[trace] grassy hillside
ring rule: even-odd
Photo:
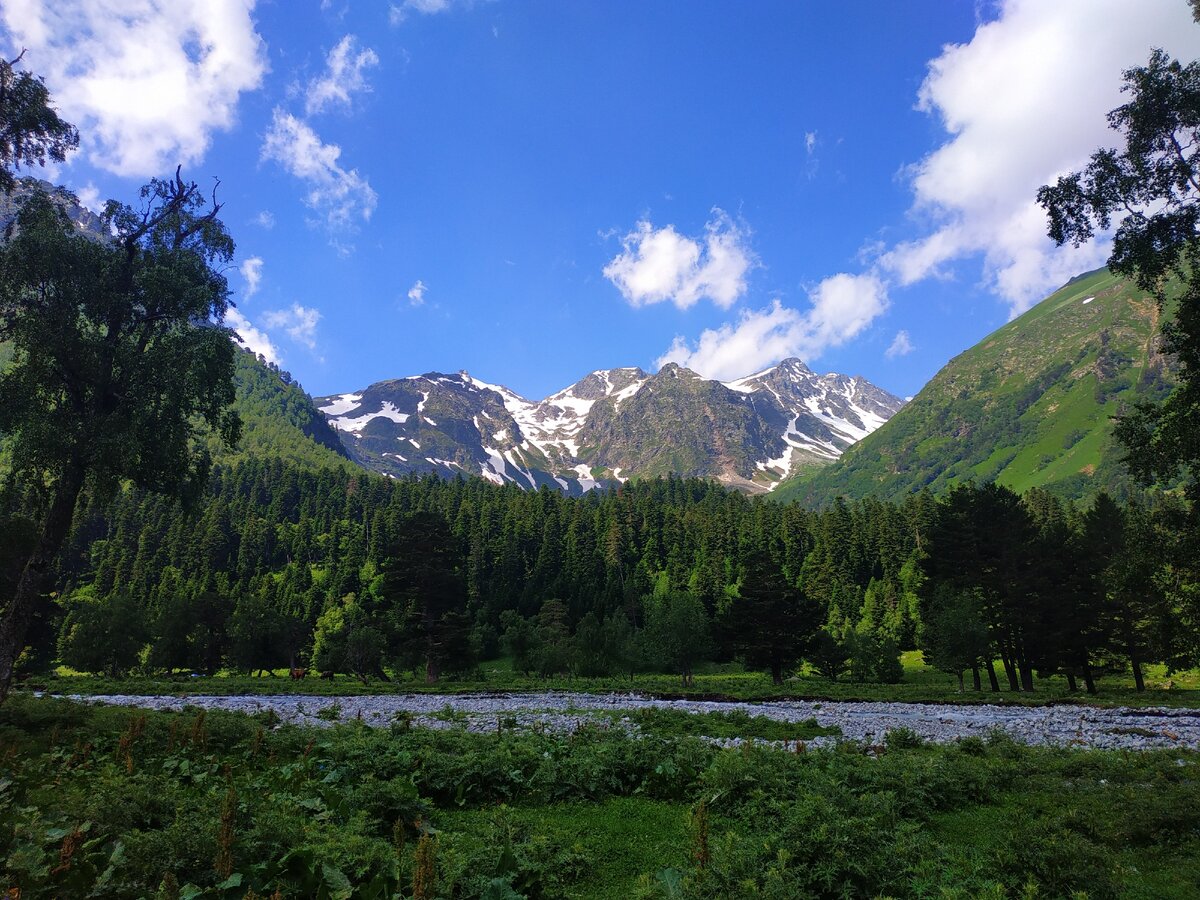
[[[1163,398],[1171,387],[1170,361],[1159,352],[1159,312],[1154,301],[1134,285],[1102,269],[1073,281],[972,348],[950,361],[919,394],[884,426],[853,447],[833,466],[779,487],[775,497],[820,504],[839,496],[893,498],[927,487],[937,492],[965,480],[995,481],[1021,492],[1039,486],[1069,498],[1087,497],[1102,488],[1121,494],[1130,485],[1113,438],[1113,417],[1137,401]]]

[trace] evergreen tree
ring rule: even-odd
[[[766,553],[755,553],[745,560],[737,597],[731,599],[722,614],[722,628],[733,650],[750,668],[764,668],[770,671],[774,684],[782,684],[785,672],[793,670],[808,651],[821,623],[817,606],[798,589],[789,584],[772,559]]]
[[[418,513],[403,523],[399,538],[384,566],[384,576],[380,591],[382,605],[393,622],[395,657],[408,665],[423,664],[427,683],[435,682],[443,671],[463,671],[474,666],[475,656],[470,639],[471,626],[467,614],[467,589],[461,570],[461,556],[446,521],[434,513]]]

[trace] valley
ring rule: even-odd
[[[855,898],[1195,900],[1200,890],[1200,0],[965,4],[575,4],[410,0],[381,4],[272,4],[246,0],[129,4],[0,0],[0,895],[11,900],[691,900]]]

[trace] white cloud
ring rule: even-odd
[[[805,148],[808,155],[811,156],[815,151],[817,143],[817,133],[813,131],[805,133]]]
[[[918,96],[918,109],[939,118],[949,139],[909,169],[916,219],[930,223],[925,234],[884,251],[879,263],[904,286],[931,277],[945,277],[954,262],[982,254],[986,283],[1018,314],[1075,273],[1101,265],[1110,251],[1104,240],[1076,248],[1055,248],[1046,235],[1046,216],[1034,199],[1038,187],[1084,165],[1095,148],[1114,145],[1119,137],[1107,128],[1106,113],[1124,100],[1120,90],[1122,70],[1145,63],[1153,46],[1187,60],[1200,56],[1200,31],[1192,21],[1188,5],[1178,0],[1062,0],[1003,0],[996,18],[979,26],[969,44],[949,45],[931,62]]]
[[[454,5],[453,0],[404,0],[400,3],[392,3],[389,7],[389,22],[394,26],[399,25],[407,19],[410,13],[416,13],[426,15],[436,14],[448,11]]]
[[[27,64],[46,79],[60,113],[79,127],[85,152],[94,165],[124,176],[145,177],[199,162],[207,152],[214,132],[233,128],[240,94],[259,88],[267,68],[266,47],[251,18],[254,0],[192,0],[186,3],[163,0],[0,0],[0,19],[10,50],[28,49]]]
[[[733,379],[793,356],[812,361],[829,348],[842,345],[865,330],[888,306],[886,287],[875,274],[853,275],[841,273],[825,279],[810,293],[811,307],[803,312],[784,306],[776,299],[770,307],[757,311],[744,311],[736,322],[705,330],[693,347],[678,336],[667,352],[657,360],[658,367],[673,361],[707,377],[725,380]]]
[[[232,307],[226,312],[225,323],[232,328],[248,349],[262,356],[268,361],[277,365],[281,363],[282,357],[277,348],[266,333],[252,324],[238,309]]]
[[[679,234],[671,224],[656,230],[649,221],[642,220],[623,239],[623,250],[603,268],[603,274],[617,287],[628,302],[635,307],[669,300],[681,309],[686,309],[705,296],[722,308],[728,308],[746,291],[746,273],[753,264],[753,256],[746,243],[749,234],[720,209],[714,209],[704,236],[695,239]]]
[[[252,219],[252,223],[267,230],[273,229],[276,221],[274,215],[268,210],[262,210]]]
[[[427,287],[422,280],[417,280],[407,293],[407,296],[412,306],[419,306],[423,304]]]
[[[286,171],[309,185],[304,201],[309,207],[324,216],[325,224],[330,233],[353,229],[356,220],[368,221],[377,204],[377,195],[366,180],[354,169],[347,170],[338,165],[341,149],[337,144],[325,144],[308,124],[280,108],[276,108],[261,151],[262,159],[277,161]]]
[[[321,316],[320,310],[305,307],[295,302],[290,309],[269,311],[262,317],[267,327],[284,329],[290,338],[312,350],[316,349],[316,328]]]
[[[246,287],[242,297],[247,299],[254,295],[261,285],[263,262],[262,258],[257,256],[245,259],[242,263],[240,268],[242,276],[246,283]]]
[[[899,330],[885,353],[885,358],[892,359],[907,355],[916,349],[912,343],[909,335],[906,330]]]
[[[305,93],[305,111],[310,116],[319,113],[332,106],[350,106],[353,93],[368,92],[372,89],[366,79],[366,71],[379,64],[379,56],[370,48],[358,49],[356,36],[347,35],[329,52],[325,73],[310,82]]]
[[[98,215],[102,214],[106,204],[104,199],[102,198],[99,189],[92,183],[90,182],[75,193],[80,204],[85,208]]]

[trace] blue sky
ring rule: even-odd
[[[834,4],[790,2],[562,2],[558,0],[274,0],[127,0],[0,0],[0,44],[45,77],[63,113],[82,128],[82,150],[52,175],[93,205],[110,196],[132,202],[141,183],[176,167],[203,184],[219,176],[224,218],[239,245],[239,269],[228,273],[238,308],[230,323],[317,395],[348,391],[391,376],[463,369],[537,400],[597,368],[678,361],[712,377],[734,378],[796,354],[817,370],[859,374],[902,396],[914,394],[946,361],[1077,273],[1102,263],[1107,248],[1054,249],[1032,197],[1038,185],[1084,163],[1092,149],[1110,140],[1103,114],[1119,102],[1120,71],[1145,61],[1152,45],[1188,59],[1200,56],[1200,33],[1184,0],[1015,0],[981,4],[943,0]]]

